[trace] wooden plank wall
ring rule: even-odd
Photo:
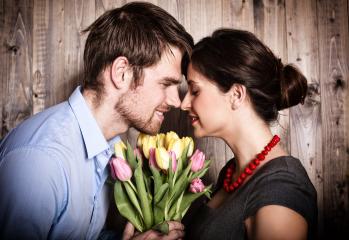
[[[278,122],[272,126],[272,131],[281,135],[282,143],[291,154],[300,158],[318,192],[319,218],[319,238],[339,239],[339,234],[349,234],[349,143],[348,58],[349,54],[348,11],[348,0],[167,0],[149,1],[165,9],[181,22],[197,41],[219,27],[232,27],[252,31],[260,38],[285,62],[293,63],[301,69],[308,79],[309,93],[304,105],[283,111]],[[75,87],[81,82],[82,56],[86,36],[79,33],[106,10],[120,6],[131,1],[119,0],[0,0],[0,138],[14,127],[28,117],[67,98]],[[221,140],[207,138],[196,141],[198,147],[204,150],[214,161],[206,180],[210,182],[216,179],[220,169],[228,159],[232,157],[232,153]],[[181,135],[192,135],[192,131],[186,118],[186,114],[178,110],[170,112],[161,131],[175,130]],[[137,133],[134,129],[122,136],[134,143]],[[180,89],[180,95],[184,94],[186,86],[185,82]]]

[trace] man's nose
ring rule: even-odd
[[[185,111],[189,111],[190,107],[191,109],[190,97],[188,92],[187,92],[181,104],[181,110]]]
[[[181,101],[179,97],[178,88],[176,87],[171,88],[173,89],[169,89],[169,92],[167,96],[167,105],[177,108],[179,108],[181,105]]]

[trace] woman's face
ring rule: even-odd
[[[216,85],[191,66],[193,65],[189,63],[187,81],[188,79],[188,90],[181,104],[181,109],[188,112],[191,123],[194,129],[194,135],[197,137],[213,136],[218,137],[222,136],[230,118],[231,108],[229,102],[228,94],[223,93]]]

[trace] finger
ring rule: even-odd
[[[160,239],[164,240],[177,240],[184,237],[185,233],[184,231],[180,230],[172,230],[168,235],[164,235],[163,238]]]
[[[128,240],[132,238],[134,234],[135,229],[133,225],[129,222],[127,222],[127,223],[124,230],[122,240]]]
[[[160,239],[161,234],[156,231],[152,230],[149,230],[143,233],[140,233],[140,234],[132,238],[132,240],[147,240]]]
[[[177,221],[168,221],[169,229],[169,231],[176,230],[182,230],[183,232],[184,228],[184,225]]]

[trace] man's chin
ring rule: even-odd
[[[135,125],[134,128],[143,133],[151,135],[155,135],[156,134],[160,131],[161,125],[157,126],[154,125],[156,124],[154,124],[150,125],[141,127],[137,127]]]

